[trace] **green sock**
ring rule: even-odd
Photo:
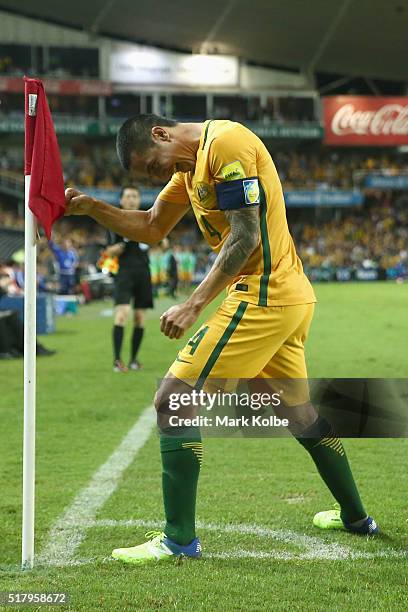
[[[341,507],[341,518],[346,524],[361,520],[367,516],[356,485],[341,441],[335,437],[328,422],[319,417],[315,423],[303,433],[308,437],[296,438],[310,454],[322,478]]]
[[[176,543],[182,545],[187,545],[196,537],[195,530],[195,515],[197,486],[202,459],[202,444],[199,429],[190,431],[188,437],[177,437],[160,435],[160,445],[163,471],[162,476],[163,499],[166,519],[165,534]]]

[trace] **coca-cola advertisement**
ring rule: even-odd
[[[381,146],[396,146],[408,144],[408,97],[380,97],[358,96],[330,96],[323,99],[325,136],[324,141],[327,145]]]

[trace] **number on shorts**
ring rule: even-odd
[[[205,326],[194,334],[190,339],[187,345],[191,347],[190,353],[188,354],[192,355],[194,354],[198,346],[209,328],[208,326]]]

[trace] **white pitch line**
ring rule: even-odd
[[[156,422],[156,414],[153,407],[149,405],[143,412],[117,448],[103,465],[95,472],[87,486],[80,491],[71,504],[57,520],[51,528],[47,543],[37,560],[41,564],[63,566],[81,565],[98,561],[98,559],[80,559],[75,557],[76,550],[83,540],[88,529],[96,527],[134,527],[159,528],[163,525],[162,521],[138,519],[124,520],[95,520],[96,515],[116,489],[124,472],[131,464],[149,437]],[[279,530],[253,524],[212,524],[198,521],[197,528],[204,530],[241,535],[251,535],[255,537],[276,541],[302,548],[299,552],[276,550],[247,550],[239,548],[219,553],[204,553],[204,558],[224,559],[247,558],[285,560],[333,560],[389,558],[407,558],[408,552],[391,549],[374,552],[357,551],[335,542],[328,543],[317,537],[299,533],[289,530]]]
[[[218,533],[229,533],[243,535],[252,535],[256,537],[271,539],[280,542],[303,548],[302,558],[309,559],[340,559],[349,558],[352,551],[348,547],[342,546],[334,542],[328,544],[319,538],[314,536],[310,536],[290,530],[273,529],[253,524],[216,524],[197,521],[196,525],[198,529],[210,531],[214,531]],[[113,527],[117,526],[132,527],[159,528],[163,526],[163,522],[153,521],[148,521],[141,519],[117,521],[116,520],[99,520],[87,523],[86,527]],[[297,558],[300,556],[284,552],[284,558]]]
[[[224,560],[239,558],[269,559],[286,561],[295,560],[311,560],[312,557],[303,553],[296,554],[279,551],[255,551],[240,549],[227,551],[222,553],[203,553],[203,558],[226,559]],[[401,551],[391,550],[389,551],[379,551],[375,553],[360,551],[351,551],[347,557],[323,557],[319,556],[313,557],[313,560],[321,560],[340,561],[345,560],[376,559],[383,558],[387,559],[394,558],[407,558],[408,554],[406,551]]]
[[[145,409],[119,445],[102,466],[95,472],[90,481],[77,495],[69,506],[57,520],[51,528],[46,545],[39,555],[37,560],[39,564],[58,565],[70,565],[75,564],[75,553],[85,536],[86,532],[86,524],[93,521],[99,511],[116,489],[124,472],[131,464],[149,437],[156,422],[156,413],[152,405]]]
[[[391,558],[408,558],[408,551],[391,549],[372,552],[354,550],[347,546],[341,545],[335,542],[328,543],[317,537],[299,533],[289,530],[277,530],[254,524],[217,524],[198,521],[197,528],[202,530],[241,535],[252,535],[256,537],[282,542],[304,548],[299,552],[277,550],[268,551],[236,549],[218,553],[204,553],[203,558],[227,559],[240,558],[272,559],[277,560],[337,560]],[[123,520],[101,519],[102,520],[89,521],[83,526],[87,528],[100,527],[114,528],[119,527],[128,527],[159,528],[163,527],[163,521],[138,519]]]

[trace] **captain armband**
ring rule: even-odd
[[[251,178],[238,179],[215,184],[219,208],[221,210],[234,210],[246,208],[258,205],[260,204],[260,189],[258,179],[257,177],[249,177]]]

